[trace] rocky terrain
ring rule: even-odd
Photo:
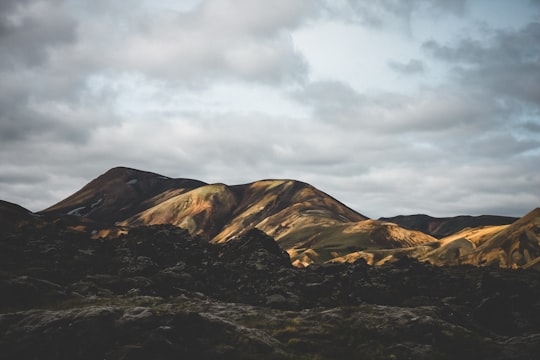
[[[144,359],[200,358],[205,359],[453,359],[457,358],[534,359],[540,348],[540,275],[534,270],[508,270],[492,267],[439,267],[407,258],[377,267],[358,261],[352,264],[314,265],[300,270],[292,266],[289,257],[272,238],[255,229],[227,243],[211,244],[171,224],[132,228],[127,234],[114,238],[90,239],[85,232],[69,229],[59,222],[34,225],[27,224],[16,230],[2,232],[0,247],[0,359]]]
[[[539,208],[510,224],[496,217],[461,217],[444,220],[447,225],[431,228],[429,235],[405,223],[409,230],[387,219],[369,219],[312,186],[294,180],[265,180],[243,185],[208,184],[192,179],[176,179],[132,169],[115,168],[100,176],[72,196],[37,214],[16,205],[0,200],[0,359],[377,359],[536,359],[540,346],[540,216]],[[456,229],[454,233],[439,239],[442,229]]]

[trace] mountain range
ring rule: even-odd
[[[306,183],[294,180],[263,180],[241,185],[209,184],[198,180],[173,178],[149,172],[117,166],[107,171],[67,198],[50,207],[31,216],[32,221],[62,221],[81,231],[91,232],[95,238],[126,233],[133,227],[162,224],[171,224],[188,230],[190,234],[212,243],[222,243],[241,236],[253,228],[257,228],[275,239],[281,248],[288,252],[293,264],[298,267],[329,262],[354,262],[361,258],[370,264],[381,264],[406,256],[441,265],[471,264],[479,266],[496,265],[503,267],[538,267],[540,252],[540,209],[536,208],[522,218],[489,215],[437,218],[426,215],[405,215],[375,219],[370,219],[327,194]],[[28,218],[29,211],[12,204],[2,206],[3,219],[9,219],[19,212],[22,219]]]
[[[173,179],[158,174],[125,168],[113,168],[86,185],[81,190],[45,210],[34,213],[18,205],[0,200],[0,359],[287,359],[536,359],[540,350],[540,255],[539,248],[540,208],[518,219],[492,216],[435,218],[424,215],[411,215],[371,220],[309,184],[292,180],[263,180],[241,185],[210,184],[190,179]]]

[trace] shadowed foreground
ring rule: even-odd
[[[0,307],[0,358],[5,359],[147,359],[201,358],[206,359],[350,359],[453,359],[457,358],[534,359],[540,348],[540,276],[536,271],[471,267],[438,267],[408,259],[372,268],[361,261],[350,264],[316,265],[303,269],[292,268],[288,255],[272,239],[256,229],[225,244],[211,244],[192,237],[184,230],[168,225],[135,228],[119,238],[93,240],[83,233],[67,230],[55,223],[39,230],[29,228],[2,233],[0,244]]]

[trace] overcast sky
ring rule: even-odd
[[[113,166],[127,166],[171,176],[234,185],[267,178],[289,178],[308,182],[365,215],[375,218],[400,214],[426,213],[435,216],[492,214],[521,216],[540,205],[540,0],[173,0],[164,1],[148,0],[0,0],[0,198],[37,211],[58,202]]]

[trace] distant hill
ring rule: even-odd
[[[515,217],[489,215],[473,216],[464,215],[452,217],[438,218],[423,214],[415,215],[402,215],[391,217],[384,217],[379,219],[381,220],[395,223],[404,228],[423,232],[437,238],[442,238],[448,236],[466,228],[470,228],[484,226],[505,225],[510,224],[519,219]]]
[[[459,258],[460,263],[479,265],[497,265],[503,267],[538,267],[538,261],[537,260],[540,256],[540,208],[536,208],[512,224],[497,231],[469,251],[464,252]],[[451,245],[451,242],[445,246]]]

